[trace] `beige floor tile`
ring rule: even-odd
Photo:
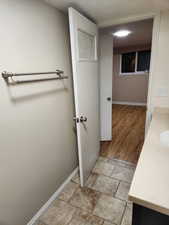
[[[107,162],[109,161],[109,159],[104,157],[101,157],[101,155],[98,159],[98,161]]]
[[[46,224],[44,225],[67,225],[69,223],[72,218],[74,213],[75,213],[76,210],[77,209],[72,206],[69,205],[63,201],[57,200],[55,200],[53,204],[45,213],[40,219],[40,221],[43,221],[41,222]]]
[[[59,198],[60,200],[69,201],[69,200],[72,196],[79,186],[79,185],[73,182],[69,182],[66,186],[62,192],[59,196]]]
[[[132,204],[130,203],[128,203],[126,208],[125,211],[122,221],[121,225],[132,225]]]
[[[39,221],[34,224],[35,225],[45,225],[43,222]]]
[[[111,176],[111,177],[115,178],[119,180],[125,181],[129,183],[131,183],[134,173],[135,170],[131,168],[127,168],[120,166],[115,166],[115,168],[112,173]]]
[[[117,225],[112,223],[111,223],[107,221],[104,221],[103,225]]]
[[[98,176],[99,175],[95,173],[91,173],[91,174],[88,179],[85,185],[86,187],[91,188],[96,181]]]
[[[118,225],[120,224],[125,207],[126,203],[125,202],[114,198],[109,196],[103,195],[102,195],[98,201],[98,203],[97,203],[93,213],[95,215]]]
[[[78,184],[80,184],[80,178],[79,173],[78,171],[72,179],[72,181]]]
[[[120,160],[110,159],[99,157],[92,174],[91,174],[86,183],[87,188],[79,188],[80,181],[78,172],[73,178],[72,181],[68,184],[60,195],[59,199],[55,200],[51,207],[44,214],[36,225],[131,225],[132,217],[132,207],[131,202],[126,203],[130,186],[134,172],[135,168],[132,164],[124,162]],[[67,200],[70,203],[66,203]],[[115,197],[111,196],[115,195]]]
[[[91,174],[86,182],[85,186],[87,187],[91,187],[95,181],[97,177],[97,174],[95,173],[91,173]],[[78,184],[80,184],[80,180],[79,173],[77,173],[72,179],[72,181]]]
[[[128,201],[128,195],[130,187],[130,184],[126,182],[121,181],[119,185],[116,193],[115,196],[116,197],[122,200]]]
[[[99,191],[103,193],[112,195],[112,197],[117,190],[118,184],[119,186],[119,181],[115,179],[110,178],[103,175],[99,175],[96,180],[96,181],[92,187],[91,188],[95,190]]]
[[[79,188],[75,193],[71,199],[70,202],[70,204],[76,207],[78,207],[86,211],[91,212],[92,212],[95,207],[99,197],[100,197],[100,194],[97,192],[91,189],[87,188]]]
[[[136,167],[137,166],[133,163],[121,160],[112,158],[113,159],[107,159],[107,162],[115,166],[120,166],[128,168],[132,168],[135,169]]]
[[[97,162],[93,170],[94,173],[101,174],[107,176],[111,176],[112,172],[113,172],[114,166],[110,164],[103,161],[99,161],[101,160],[97,161]]]
[[[102,225],[103,223],[103,219],[97,217],[87,213],[87,212],[79,210],[77,210],[74,216],[73,217],[73,218],[69,224],[70,225]]]

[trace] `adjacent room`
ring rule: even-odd
[[[151,51],[152,39],[153,19],[149,19],[130,23],[122,24],[106,28],[105,28],[100,31],[101,35],[113,35],[113,46],[112,53],[113,55],[112,60],[113,60],[112,79],[112,140],[107,142],[106,141],[102,142],[101,153],[102,156],[110,158],[115,158],[128,161],[133,163],[137,163],[144,141],[145,132],[146,114],[148,91]]]

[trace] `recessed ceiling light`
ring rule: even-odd
[[[113,33],[114,36],[119,37],[126,37],[127,36],[132,32],[128,30],[118,30],[120,31],[115,31],[117,32]]]

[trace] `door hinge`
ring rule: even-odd
[[[73,120],[77,123],[81,122],[79,121],[81,120],[77,117],[73,117]]]
[[[81,118],[77,117],[73,117],[73,120],[77,123],[82,122],[80,123],[87,122],[87,117],[81,116],[79,117]]]

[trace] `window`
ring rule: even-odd
[[[137,68],[138,73],[140,71],[149,71],[150,63],[150,58],[151,54],[150,56],[150,51],[142,51],[138,52]]]
[[[143,74],[148,71],[149,71],[150,66],[150,62],[151,52],[150,50],[146,50],[142,51],[134,52],[125,53],[121,54],[120,72],[121,75],[136,74]]]
[[[136,52],[130,52],[132,53],[128,53],[122,54],[122,68],[121,72],[124,73],[134,73],[135,71],[135,66],[136,56]]]

